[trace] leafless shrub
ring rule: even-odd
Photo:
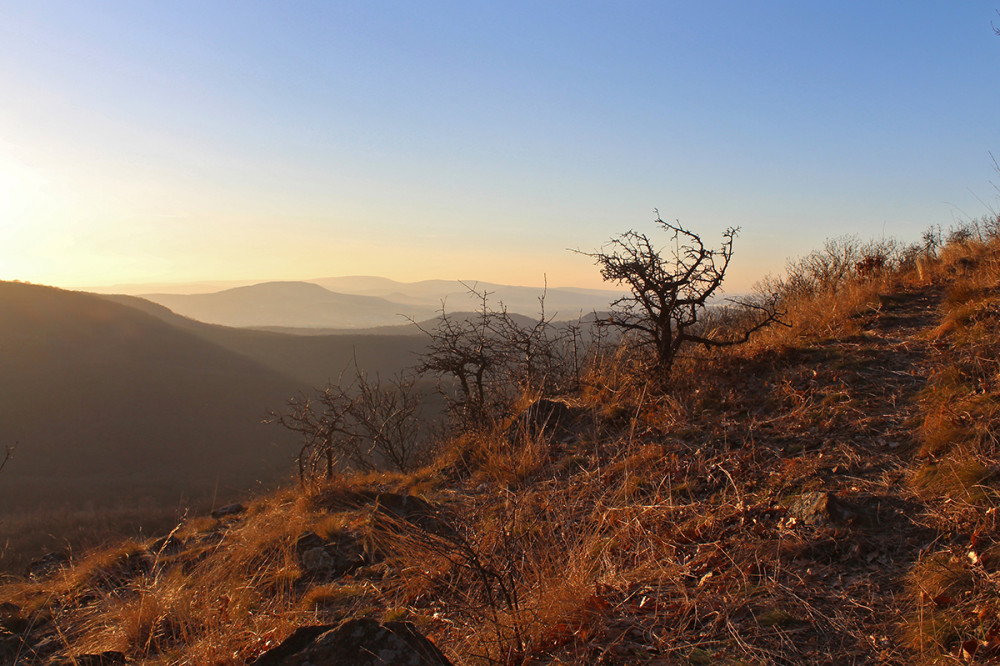
[[[667,223],[657,216],[656,223],[672,236],[673,247],[667,259],[646,235],[631,230],[610,241],[599,251],[584,254],[594,259],[606,281],[628,287],[631,292],[612,303],[611,324],[635,337],[655,353],[655,375],[663,381],[668,377],[679,350],[690,342],[708,347],[720,347],[745,343],[756,332],[781,320],[774,299],[727,301],[743,314],[742,320],[746,325],[741,329],[715,330],[716,336],[698,325],[711,298],[719,291],[732,256],[734,240],[739,229],[729,228],[723,233],[723,245],[718,251],[706,248],[700,237],[677,223]]]
[[[545,314],[544,293],[539,299],[539,317],[533,323],[521,324],[508,313],[506,307],[501,304],[495,318],[495,325],[492,331],[501,340],[502,360],[501,368],[506,375],[505,384],[518,388],[522,393],[527,391],[545,393],[561,384],[566,373],[570,370],[565,363],[569,349],[565,343],[573,339],[572,335],[580,333],[578,329],[558,330],[550,317]]]
[[[947,231],[946,244],[966,244],[972,242],[987,243],[1000,237],[1000,214],[995,213],[968,220],[950,227]]]
[[[357,368],[349,382],[330,384],[312,396],[302,394],[289,400],[285,412],[272,411],[265,422],[280,425],[301,435],[301,447],[296,457],[300,483],[322,476],[329,479],[344,465],[357,469],[372,470],[384,465],[403,471],[411,469],[422,460],[427,451],[430,437],[428,424],[420,414],[421,400],[413,377],[401,375],[387,381],[377,374],[368,374]]]
[[[424,460],[428,443],[428,430],[419,412],[421,403],[419,394],[415,387],[415,378],[408,376],[398,376],[388,381],[382,380],[378,374],[371,375],[359,373],[354,384],[355,392],[350,415],[354,424],[354,432],[357,439],[362,445],[363,460],[370,461],[374,453],[377,460],[402,472],[411,469]]]
[[[416,325],[429,339],[428,347],[415,370],[420,375],[431,374],[445,381],[440,386],[459,422],[466,426],[486,426],[506,413],[513,402],[524,393],[543,395],[567,389],[578,382],[587,353],[584,342],[591,337],[580,321],[557,326],[552,316],[545,311],[544,293],[539,298],[538,318],[525,321],[508,311],[501,301],[497,308],[490,307],[489,292],[476,290],[473,285],[469,290],[479,303],[476,311],[469,316],[453,315],[442,305],[441,314],[433,328]]]
[[[922,250],[929,255],[935,255],[940,248],[944,243],[942,229],[940,225],[932,226],[923,232],[921,239]]]
[[[973,223],[952,227],[949,231],[946,242],[946,244],[952,244],[956,245],[966,243],[976,238],[977,234],[977,230]]]
[[[488,294],[473,292],[480,297],[480,306],[472,317],[453,317],[442,303],[441,314],[434,329],[427,329],[414,322],[429,339],[428,346],[415,370],[419,374],[431,374],[441,378],[446,377],[458,385],[456,391],[443,390],[451,405],[453,412],[459,413],[463,421],[471,421],[487,414],[495,393],[498,372],[505,359],[501,341],[492,331],[496,326],[497,315],[488,306]]]
[[[821,294],[834,292],[850,281],[871,280],[907,266],[915,266],[917,257],[932,251],[928,249],[935,244],[935,236],[931,235],[919,246],[906,246],[891,238],[876,239],[863,242],[854,236],[844,236],[827,239],[822,248],[800,258],[791,260],[786,263],[785,277],[772,281],[771,288],[785,301],[803,298],[810,298]]]
[[[810,295],[826,290],[836,289],[841,283],[849,278],[855,265],[860,259],[860,242],[853,236],[844,236],[826,240],[822,249],[814,251],[799,259],[789,261],[786,265],[786,274],[783,291],[787,296],[803,296]]]

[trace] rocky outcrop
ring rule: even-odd
[[[517,416],[512,421],[505,431],[506,438],[511,439],[521,436],[530,437],[537,437],[545,433],[556,439],[561,439],[569,434],[572,424],[578,420],[583,410],[572,407],[561,401],[545,398],[541,398],[536,400]]]
[[[70,563],[70,558],[68,554],[64,552],[51,552],[38,559],[31,562],[28,566],[25,573],[27,577],[37,579],[46,577],[58,570],[66,566]]]
[[[372,619],[355,619],[338,626],[327,625],[300,628],[277,647],[263,654],[254,662],[254,666],[302,666],[322,664],[332,666],[450,666],[450,662],[433,643],[421,634],[410,622],[389,622],[382,624]]]
[[[299,562],[305,572],[314,578],[334,578],[353,571],[367,563],[363,545],[356,536],[348,533],[339,534],[330,539],[323,539],[313,532],[304,532],[297,538],[295,547]]]
[[[853,523],[861,521],[866,517],[864,510],[859,506],[843,499],[831,492],[808,492],[798,496],[789,509],[789,515],[805,525],[813,525]]]
[[[362,491],[333,491],[317,497],[315,501],[320,505],[331,510],[369,510],[373,518],[386,518],[405,522],[431,532],[442,534],[451,533],[452,529],[446,517],[438,507],[417,496],[371,490]]]

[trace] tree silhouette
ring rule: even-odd
[[[746,343],[755,332],[781,320],[774,298],[755,301],[730,299],[726,302],[740,311],[741,317],[729,318],[730,325],[709,332],[699,324],[708,302],[720,289],[733,254],[733,243],[740,229],[731,227],[724,232],[721,248],[716,250],[707,248],[700,237],[677,223],[664,222],[657,213],[656,224],[671,235],[672,249],[666,258],[645,234],[630,230],[611,240],[598,251],[584,254],[593,258],[605,280],[628,288],[631,292],[612,302],[609,323],[637,336],[642,343],[652,348],[655,354],[655,372],[662,381],[668,377],[680,349],[690,342],[708,347],[720,347]]]

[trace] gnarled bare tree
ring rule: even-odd
[[[656,363],[655,372],[661,380],[668,377],[680,349],[689,342],[711,347],[729,346],[747,342],[754,333],[780,320],[774,299],[744,300],[729,300],[730,305],[743,311],[742,325],[738,330],[728,327],[708,331],[698,323],[709,301],[720,289],[733,254],[733,243],[739,230],[730,226],[724,233],[721,249],[708,249],[698,235],[677,223],[664,222],[657,213],[656,224],[671,235],[671,248],[667,257],[645,234],[631,230],[609,241],[598,251],[584,254],[593,258],[605,280],[628,288],[630,292],[612,303],[609,323],[637,336],[640,341],[653,349]]]
[[[480,302],[479,309],[470,316],[452,316],[442,303],[441,314],[433,328],[425,328],[414,321],[414,325],[428,337],[428,344],[415,371],[419,375],[427,374],[450,378],[457,383],[458,395],[449,399],[453,409],[460,414],[463,422],[470,423],[485,417],[489,411],[491,398],[495,398],[496,376],[505,360],[502,340],[494,334],[497,314],[488,307],[488,293],[469,288],[470,292],[476,295]]]

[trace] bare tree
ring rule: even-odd
[[[495,314],[492,331],[501,340],[502,358],[507,384],[521,392],[544,394],[568,388],[567,379],[572,377],[578,380],[579,350],[582,322],[566,322],[558,326],[554,322],[554,315],[546,312],[545,303],[547,283],[538,299],[538,317],[523,324],[510,314],[502,302]]]
[[[285,412],[272,411],[265,422],[280,425],[301,435],[300,448],[296,458],[300,480],[303,484],[320,476],[330,479],[344,466],[371,471],[385,464],[403,472],[421,463],[429,443],[428,425],[419,413],[421,401],[412,377],[402,375],[386,381],[377,374],[367,374],[355,365],[354,376],[348,381],[329,384],[312,396],[303,393],[289,400]]]
[[[339,386],[330,384],[314,399],[303,393],[288,400],[285,412],[272,411],[264,423],[280,425],[301,435],[301,445],[296,459],[300,483],[315,479],[322,469],[327,480],[332,478],[350,449],[352,435],[346,426],[351,402],[350,396]]]
[[[458,412],[464,422],[472,422],[487,415],[492,397],[491,387],[496,383],[496,375],[504,360],[504,353],[501,340],[495,333],[497,314],[488,307],[489,292],[477,292],[470,286],[469,291],[476,295],[481,304],[473,316],[468,317],[451,315],[442,302],[441,313],[434,328],[427,328],[413,322],[429,339],[428,346],[415,370],[419,374],[430,374],[442,378],[448,377],[457,384],[458,393],[449,397],[453,410]]]
[[[377,373],[369,374],[358,371],[349,412],[354,445],[353,454],[360,461],[376,461],[392,467],[401,472],[407,471],[422,462],[428,447],[429,434],[426,419],[420,415],[421,401],[413,376],[401,375],[385,381]]]
[[[677,223],[664,222],[657,213],[656,224],[671,235],[672,250],[666,259],[645,234],[631,230],[606,243],[599,251],[584,254],[593,258],[605,280],[628,288],[632,292],[612,302],[609,323],[637,336],[640,341],[653,349],[656,361],[656,373],[661,380],[668,377],[680,349],[690,342],[712,348],[746,343],[754,333],[780,320],[774,299],[760,299],[756,301],[727,301],[743,312],[744,325],[740,330],[708,331],[698,323],[710,299],[719,291],[733,254],[733,243],[739,229],[731,227],[724,232],[722,247],[717,250],[707,248],[700,237]]]
[[[539,314],[526,322],[508,311],[502,302],[494,309],[489,304],[490,293],[465,285],[479,303],[476,311],[469,316],[451,314],[443,304],[435,327],[426,327],[413,322],[430,340],[415,371],[419,374],[432,374],[447,382],[441,388],[459,419],[466,426],[489,423],[492,418],[502,414],[516,398],[525,392],[545,394],[565,387],[580,361],[581,326],[555,326],[552,315],[545,311],[545,291],[539,298]]]

